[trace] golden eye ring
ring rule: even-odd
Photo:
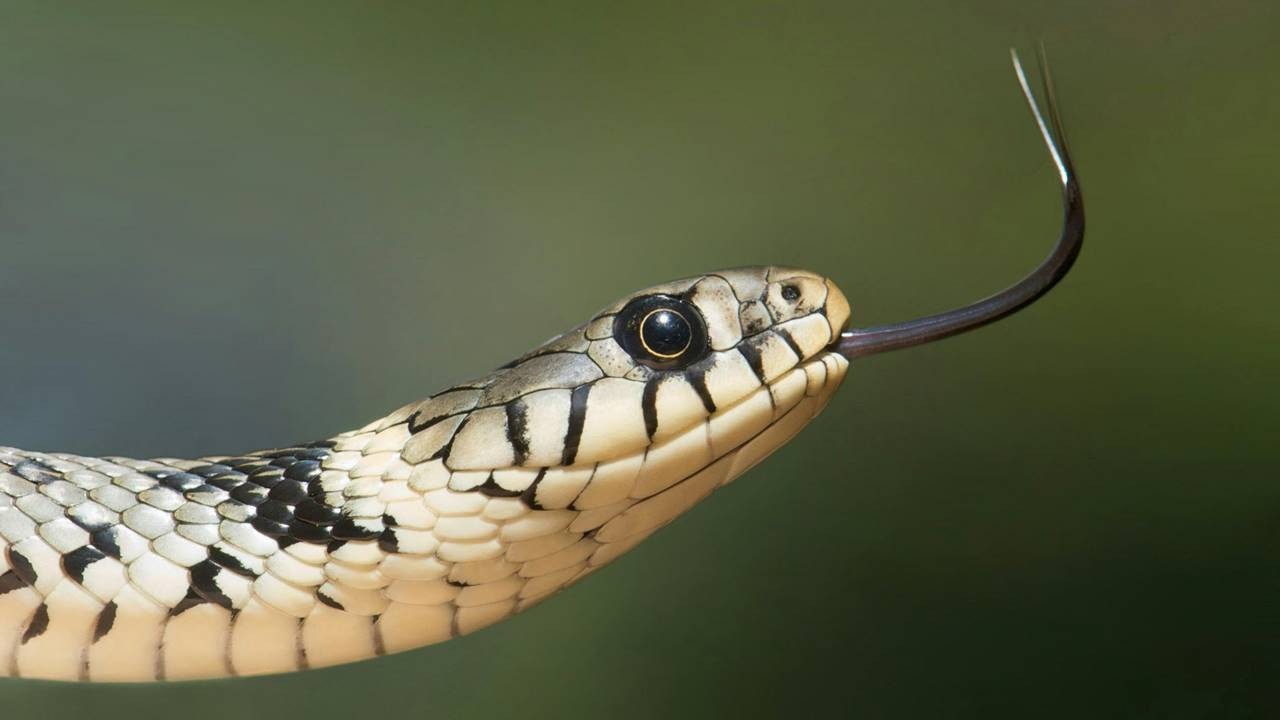
[[[644,350],[656,358],[663,360],[671,360],[679,357],[687,351],[693,342],[693,331],[687,318],[676,310],[664,307],[659,307],[652,310],[643,317],[639,324],[639,339]]]

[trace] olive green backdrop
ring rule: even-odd
[[[936,346],[859,361],[827,414],[769,461],[600,574],[534,611],[469,638],[374,662],[292,676],[163,686],[98,687],[0,681],[0,716],[10,718],[409,718],[764,715],[886,717],[1262,717],[1275,710],[1280,661],[1278,424],[1277,143],[1280,9],[1272,2],[941,2],[358,4],[0,2],[0,442],[35,449],[143,455],[228,452],[327,436],[498,365],[634,288],[707,269],[754,263],[791,263],[829,273],[850,296],[860,325],[899,320],[966,302],[1010,283],[1048,252],[1060,221],[1053,175],[1009,70],[1006,47],[1048,43],[1090,210],[1087,246],[1074,273],[1038,306],[996,326]]]

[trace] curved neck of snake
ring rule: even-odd
[[[1021,281],[1000,292],[969,305],[942,313],[904,322],[858,329],[843,333],[833,348],[850,359],[924,344],[962,333],[999,320],[1029,305],[1052,289],[1070,270],[1082,246],[1085,222],[1082,194],[1073,169],[1047,68],[1042,54],[1040,68],[1047,95],[1048,123],[1037,104],[1015,53],[1013,62],[1021,87],[1057,170],[1061,183],[1064,214],[1059,239],[1050,256]]]

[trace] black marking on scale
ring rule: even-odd
[[[28,586],[28,583],[18,575],[12,571],[7,571],[0,575],[0,595]]]
[[[36,638],[43,634],[48,628],[49,622],[48,606],[43,601],[36,609],[23,633],[20,643],[24,645],[31,640]]]
[[[78,526],[91,534],[112,526],[109,522],[87,518],[79,513],[68,512],[67,517],[73,521]]]
[[[81,650],[78,677],[81,682],[89,681],[91,677],[90,653],[93,645],[110,631],[115,621],[117,607],[114,601],[109,601],[100,611],[95,620],[93,633],[90,643]]]
[[[340,611],[344,611],[345,607],[338,601],[329,596],[321,589],[317,589],[316,594],[317,599],[323,604]]]
[[[334,538],[342,540],[378,540],[386,528],[379,519],[369,518],[357,518],[362,524],[357,524],[356,519],[345,515],[331,528],[331,533]]]
[[[707,413],[711,414],[716,412],[716,406],[708,388],[705,377],[707,368],[704,364],[697,367],[688,369],[685,374],[688,381],[700,398]]]
[[[29,559],[15,548],[11,546],[6,549],[8,563],[10,567],[10,571],[17,575],[26,585],[34,585],[38,575]]]
[[[116,619],[117,613],[117,604],[113,601],[109,601],[103,608],[98,615],[95,625],[92,639],[92,643],[96,643],[110,632]]]
[[[216,546],[211,546],[208,548],[209,556],[209,560],[221,567],[248,578],[252,579],[256,579],[257,575],[251,569],[247,567],[237,558]]]
[[[527,423],[527,406],[523,398],[518,397],[505,404],[506,414],[506,434],[514,453],[514,465],[523,465],[529,453],[530,439]]]
[[[224,593],[217,583],[217,577],[223,570],[212,561],[206,560],[192,566],[189,571],[190,579],[189,595],[192,591],[206,601],[223,607],[233,611],[231,599]]]
[[[737,345],[737,349],[740,355],[744,358],[754,374],[761,384],[767,384],[766,379],[766,374],[763,365],[763,360],[761,351],[758,345],[750,341],[742,341]]]
[[[658,421],[656,406],[657,393],[664,376],[660,375],[654,375],[647,380],[643,389],[641,398],[642,412],[648,439],[652,441],[657,429]]]
[[[160,477],[158,477],[160,484],[178,492],[185,492],[204,485],[203,478],[192,473],[184,472],[169,472]]]
[[[739,316],[743,326],[743,335],[749,337],[764,331],[769,327],[769,321],[761,318],[757,316],[747,320],[742,319],[742,311],[740,310]]]
[[[544,467],[539,469],[538,473],[527,489],[522,492],[520,496],[525,505],[535,510],[542,509],[536,498],[537,490],[546,473],[548,468]]]
[[[518,497],[522,494],[523,490],[510,490],[503,487],[498,484],[491,472],[482,485],[478,486],[477,490],[487,497]]]
[[[379,548],[388,553],[394,554],[399,553],[399,539],[396,534],[396,528],[392,527],[385,527],[378,537],[378,544]],[[384,515],[384,520],[390,516]]]
[[[91,544],[107,556],[117,559],[121,559],[121,551],[116,538],[116,531],[114,526],[108,526],[91,534]]]
[[[449,455],[454,441],[459,436],[470,420],[472,416],[469,414],[462,419],[454,430],[449,439],[438,451],[431,456],[428,460],[442,459],[447,461]]]
[[[777,328],[776,333],[788,346],[801,361],[805,358],[805,354],[800,347],[790,332],[785,328]]]
[[[169,612],[170,617],[176,617],[188,610],[198,605],[209,602],[197,591],[193,587],[189,587],[187,593]]]
[[[592,467],[590,476],[567,507],[574,510],[582,510],[578,507],[577,502],[592,484],[599,469],[601,463],[597,462]],[[641,463],[646,459],[650,448],[646,447],[643,452]]]
[[[422,410],[417,410],[403,422],[407,425],[409,434],[417,434],[444,420],[451,418],[455,415],[460,415],[463,413],[445,413],[442,415],[434,415],[427,419],[420,421],[422,414]],[[465,411],[470,414],[470,409]]]
[[[565,438],[561,465],[566,466],[572,465],[577,455],[585,420],[589,395],[592,387],[591,383],[575,387],[572,392],[568,424]]]
[[[419,423],[421,411],[414,411],[406,420],[407,426],[411,434],[416,434],[431,427],[450,416],[450,414],[444,414],[431,417]]]
[[[11,472],[37,485],[59,480],[62,475],[37,460],[27,459],[12,467]]]
[[[61,562],[64,573],[78,584],[83,585],[85,571],[89,565],[105,558],[105,554],[91,546],[82,546],[62,556]]]

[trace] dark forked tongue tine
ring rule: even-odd
[[[835,349],[850,359],[928,343],[968,331],[996,321],[1026,307],[1045,294],[1067,274],[1079,253],[1083,242],[1085,219],[1081,191],[1071,160],[1045,55],[1041,47],[1038,63],[1046,98],[1046,112],[1042,112],[1031,89],[1016,51],[1011,50],[1012,63],[1022,91],[1058,172],[1062,191],[1064,218],[1058,241],[1048,258],[1018,283],[996,294],[961,308],[901,323],[854,329],[841,335]]]

